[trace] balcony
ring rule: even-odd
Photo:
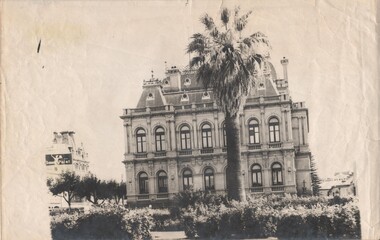
[[[272,149],[281,148],[282,147],[282,143],[281,143],[275,142],[277,143],[269,143],[269,148]]]
[[[251,189],[250,187],[250,191],[253,193],[262,193],[263,191],[263,187],[252,187]]]
[[[248,150],[257,150],[261,149],[261,144],[252,144],[248,145]]]
[[[157,195],[157,199],[165,199],[169,198],[169,194],[167,193],[158,193]]]
[[[283,192],[284,190],[284,186],[272,186],[271,189],[273,192]]]
[[[147,158],[147,153],[135,153],[134,156],[135,154],[135,158]]]
[[[149,200],[149,194],[141,194],[139,195],[138,196],[138,200]]]
[[[180,150],[179,152],[179,156],[190,155],[192,155],[192,150],[190,149],[186,150]]]
[[[160,152],[156,152],[154,153],[154,157],[165,157],[166,156],[166,152],[164,151]]]
[[[201,154],[210,154],[214,153],[214,149],[212,148],[205,148],[207,149],[202,149],[200,150]]]

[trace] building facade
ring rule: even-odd
[[[191,187],[195,190],[209,190],[217,192],[226,192],[226,137],[224,129],[224,116],[215,103],[212,91],[206,89],[197,81],[195,72],[188,69],[181,70],[175,67],[166,70],[166,77],[161,80],[153,78],[143,83],[143,90],[136,108],[124,109],[121,119],[123,120],[125,140],[125,148],[124,161],[126,174],[128,202],[141,204],[168,201],[174,194]],[[303,102],[293,103],[289,95],[287,72],[288,60],[284,58],[281,62],[283,66],[284,78],[279,80],[272,63],[266,63],[264,70],[264,77],[259,80],[256,87],[249,95],[240,116],[242,173],[247,193],[257,194],[284,193],[307,193],[311,191],[310,159],[311,155],[308,143],[308,110]]]
[[[76,145],[75,136],[74,138],[75,132],[71,131],[64,131],[60,132],[54,132],[54,137],[52,143],[46,150],[45,159],[47,178],[53,180],[57,179],[61,173],[68,171],[74,172],[81,177],[83,177],[89,173],[89,167],[88,154],[85,150],[82,142],[79,147]],[[50,207],[67,207],[66,203],[61,196],[54,196],[52,195],[49,200]],[[83,201],[80,199],[74,199],[73,206],[80,205],[81,207]]]

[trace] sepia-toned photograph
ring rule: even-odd
[[[1,239],[23,239],[85,240],[108,239],[380,239],[379,143],[378,20],[378,2],[374,0],[285,0],[223,1],[219,0],[149,1],[69,1],[57,0],[16,1],[4,0],[1,9]]]

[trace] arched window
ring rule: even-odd
[[[227,136],[225,127],[226,127],[224,123],[223,125],[223,130],[222,128],[223,134],[223,147],[227,147]]]
[[[139,193],[142,194],[147,194],[149,193],[148,182],[148,177],[147,173],[143,172],[142,171],[139,175]]]
[[[262,170],[260,165],[256,164],[254,164],[251,169],[252,177],[252,187],[262,186]]]
[[[214,173],[213,169],[209,168],[206,168],[204,172],[204,180],[205,190],[213,190],[215,189],[214,182]]]
[[[140,128],[140,129],[137,130],[136,135],[137,152],[139,153],[146,152],[146,135],[145,130]]]
[[[280,142],[280,136],[279,123],[278,119],[273,117],[269,121],[269,138],[270,142]]]
[[[158,185],[158,192],[160,193],[164,193],[168,192],[168,186],[167,188],[168,182],[168,180],[167,175],[165,171],[160,171],[157,173]]]
[[[191,149],[191,140],[190,129],[187,125],[183,125],[180,130],[181,148],[183,150]]]
[[[283,184],[282,173],[282,168],[281,164],[277,163],[274,163],[272,166],[272,184],[275,185],[281,185]]]
[[[252,144],[256,144],[260,143],[259,134],[259,124],[257,120],[253,119],[249,122],[248,126],[249,134],[249,143]]]
[[[156,151],[158,152],[165,151],[165,132],[163,128],[162,127],[158,127],[155,132],[155,139]]]
[[[213,147],[212,142],[212,130],[210,125],[208,124],[204,124],[201,129],[202,135],[202,148],[211,148]]]
[[[193,178],[192,171],[188,169],[186,169],[183,173],[183,189],[185,190],[190,189],[193,183]]]

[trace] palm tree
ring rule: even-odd
[[[246,26],[251,11],[243,15],[239,15],[240,9],[238,8],[234,9],[232,17],[230,11],[226,8],[221,11],[221,25],[217,26],[212,18],[207,13],[200,19],[205,27],[205,34],[197,33],[193,34],[187,48],[187,52],[193,56],[190,62],[190,67],[196,70],[197,76],[197,80],[202,82],[205,88],[211,88],[218,106],[225,115],[225,126],[227,138],[227,167],[228,197],[233,200],[246,201],[243,177],[241,171],[240,128],[238,118],[240,112],[251,89],[255,87],[255,83],[262,75],[261,67],[269,57],[270,44],[265,35],[259,32],[255,33],[248,37],[242,37],[242,32]]]

